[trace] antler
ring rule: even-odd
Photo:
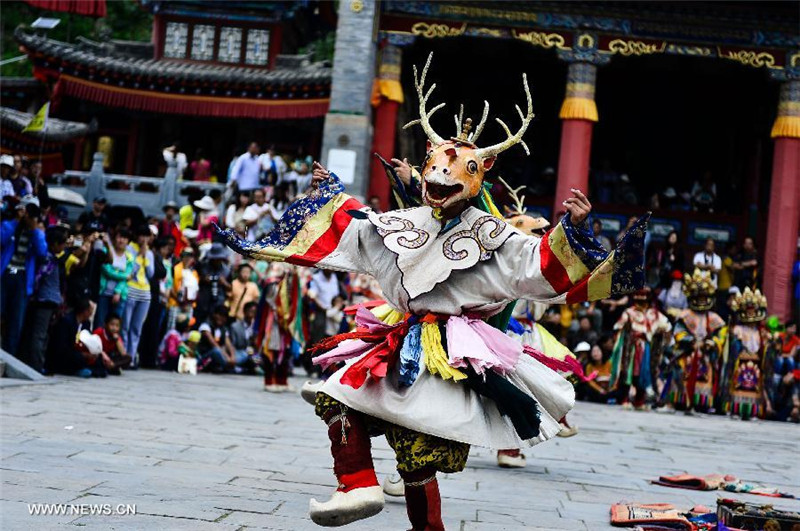
[[[489,103],[485,99],[483,113],[480,121],[473,134],[469,136],[469,141],[474,144],[477,140],[482,132],[488,117],[489,109]]]
[[[531,121],[534,116],[532,106],[532,99],[527,81],[527,76],[523,73],[523,85],[525,90],[527,101],[527,113],[523,115],[522,111],[518,105],[515,106],[522,122],[520,129],[513,135],[507,125],[499,118],[495,119],[505,131],[508,137],[505,141],[485,148],[476,149],[476,155],[485,159],[496,155],[508,149],[518,143],[522,145],[528,155],[531,153],[522,138]],[[480,129],[477,129],[475,137],[479,135]],[[483,119],[479,127],[483,126]],[[475,139],[473,136],[473,143]]]
[[[445,142],[433,129],[429,122],[430,117],[438,110],[446,105],[442,103],[436,106],[430,111],[426,111],[426,103],[436,87],[435,82],[430,88],[427,93],[423,94],[423,90],[428,69],[432,60],[433,52],[431,52],[428,57],[420,78],[418,75],[416,65],[413,66],[415,88],[417,92],[419,101],[419,114],[420,118],[412,121],[403,126],[404,129],[416,124],[420,124],[430,141],[435,145],[441,144]]]
[[[464,108],[463,104],[460,104],[459,113],[458,115],[454,115],[454,118],[456,127],[456,131],[455,136],[461,135],[462,130],[462,126],[463,120]]]
[[[525,188],[525,184],[515,189],[512,188],[502,177],[498,177],[499,181],[502,183],[509,193],[513,201],[515,210],[511,213],[514,215],[526,214],[526,210],[524,207],[524,201],[525,197],[524,195],[520,196],[518,194],[519,191]]]

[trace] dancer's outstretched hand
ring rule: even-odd
[[[328,179],[331,173],[326,169],[318,162],[314,161],[312,168],[312,181],[311,186],[316,189],[320,183]]]
[[[392,158],[391,161],[395,166],[395,171],[398,176],[402,182],[405,186],[409,186],[411,181],[412,171],[412,167],[406,157],[402,160],[396,158]]]
[[[572,188],[571,190],[573,197],[568,198],[562,203],[570,215],[570,220],[575,226],[581,223],[586,219],[592,208],[591,204],[585,195],[579,189]]]

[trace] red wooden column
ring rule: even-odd
[[[766,246],[764,256],[764,273],[763,286],[770,313],[778,315],[783,321],[792,318],[792,267],[797,255],[797,251],[800,222],[800,80],[785,81],[781,89],[778,114],[770,135],[775,139]]]
[[[381,51],[381,57],[378,77],[374,82],[372,104],[375,109],[375,115],[372,153],[377,153],[389,162],[394,155],[398,109],[403,100],[402,88],[399,81],[400,75],[402,52],[400,48],[388,43]],[[376,158],[372,157],[367,199],[376,195],[380,200],[381,208],[387,211],[389,207],[390,184],[381,164]]]
[[[571,61],[568,68],[566,94],[559,115],[562,120],[562,129],[556,188],[553,209],[553,220],[559,219],[564,211],[562,202],[572,195],[570,189],[574,187],[588,194],[590,156],[593,124],[598,121],[598,113],[594,97],[597,65],[576,60],[571,57],[564,57]]]

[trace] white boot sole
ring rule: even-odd
[[[310,500],[309,509],[310,518],[315,524],[325,527],[337,527],[374,516],[382,511],[385,503],[382,488],[378,486],[355,489],[347,493],[335,492],[332,498],[327,502],[322,503],[314,499]]]

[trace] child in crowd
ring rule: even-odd
[[[188,333],[186,342],[180,343],[178,347],[179,356],[177,370],[181,374],[196,374],[198,362],[197,355],[198,344],[202,341],[202,336],[200,332],[195,330]]]
[[[194,253],[191,247],[187,247],[182,251],[180,263],[176,264],[173,270],[173,283],[168,302],[168,316],[167,329],[171,329],[175,327],[177,314],[185,314],[190,320],[193,315],[199,289],[199,275],[195,268],[195,258]]]
[[[111,313],[106,317],[104,326],[99,327],[94,330],[93,334],[99,337],[101,341],[104,354],[110,359],[113,364],[108,370],[110,374],[121,375],[121,368],[130,365],[131,361],[131,357],[127,354],[124,343],[121,336],[121,317],[114,313]]]
[[[180,348],[183,343],[186,333],[192,321],[188,315],[184,314],[179,314],[176,318],[174,327],[168,330],[161,342],[158,351],[158,364],[161,369],[174,372],[178,369],[178,363],[181,353]]]

